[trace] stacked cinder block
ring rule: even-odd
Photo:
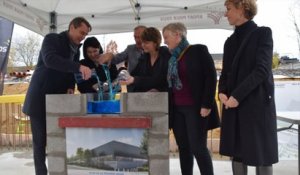
[[[159,92],[149,93],[126,93],[121,95],[121,114],[116,114],[120,117],[124,117],[128,116],[132,117],[147,116],[151,116],[152,124],[150,129],[149,129],[148,144],[149,170],[149,175],[164,175],[169,174],[169,141],[168,118],[168,94]],[[47,131],[47,147],[48,169],[50,175],[67,175],[66,150],[66,145],[65,128],[60,128],[58,125],[59,118],[63,116],[78,117],[86,116],[86,111],[87,98],[85,94],[70,95],[66,94],[64,95],[47,95],[46,99]],[[110,116],[105,113],[105,117]],[[97,117],[101,117],[100,113]],[[112,113],[112,117],[116,115]]]

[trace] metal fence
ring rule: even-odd
[[[31,132],[30,121],[29,117],[22,113],[22,106],[24,99],[24,95],[10,95],[6,96],[0,96],[0,135],[1,133],[0,140],[0,149],[10,150],[25,149],[31,149],[32,145],[32,137]]]

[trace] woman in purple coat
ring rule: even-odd
[[[273,44],[271,28],[265,27],[258,27],[252,20],[257,12],[256,0],[226,0],[225,5],[227,9],[225,15],[228,19],[229,23],[235,27],[234,33],[226,40],[224,47],[223,67],[219,82],[219,98],[223,104],[222,117],[221,133],[220,154],[232,157],[232,166],[234,175],[247,175],[247,165],[256,166],[256,175],[272,175],[272,164],[278,162],[278,148],[277,139],[276,116],[274,97],[274,82],[272,72],[272,64]]]

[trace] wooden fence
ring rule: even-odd
[[[20,95],[10,95],[0,96],[0,135],[1,133],[0,140],[0,149],[12,150],[21,149],[31,149],[32,145],[32,137],[31,132],[30,121],[29,117],[22,113],[22,106],[25,96],[24,94]]]

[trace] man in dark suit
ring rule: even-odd
[[[74,73],[81,72],[84,79],[89,79],[91,75],[91,70],[87,67],[79,64],[79,47],[81,42],[91,30],[91,26],[87,20],[81,17],[76,17],[70,22],[68,30],[58,34],[56,33],[51,33],[45,36],[42,44],[36,68],[32,77],[30,85],[28,90],[26,96],[23,108],[23,112],[30,117],[33,141],[33,150],[35,169],[36,175],[47,175],[47,168],[45,163],[46,153],[46,119],[45,98],[46,94],[57,94],[74,93],[75,82],[74,77]]]
[[[114,64],[118,64],[124,61],[125,61],[127,65],[127,69],[130,74],[135,68],[138,63],[139,58],[140,58],[142,53],[143,53],[142,45],[141,36],[143,32],[146,28],[146,26],[139,25],[134,28],[134,36],[135,44],[128,45],[126,49],[124,51],[117,54],[113,56],[112,63]],[[115,46],[108,46],[110,50],[115,50],[117,49],[113,47]]]

